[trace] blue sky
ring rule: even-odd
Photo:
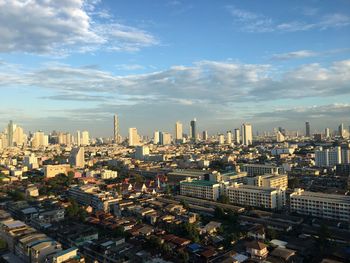
[[[180,120],[187,126],[192,118],[197,117],[199,130],[208,130],[213,133],[234,129],[246,121],[252,123],[255,130],[270,130],[279,126],[294,130],[303,130],[304,122],[309,120],[314,131],[322,131],[326,126],[334,129],[341,121],[348,127],[350,111],[350,2],[345,0],[313,1],[178,1],[174,0],[144,1],[99,1],[65,0],[59,1],[5,0],[0,2],[0,86],[1,92],[0,125],[4,126],[10,118],[30,132],[40,129],[45,131],[87,129],[95,136],[112,136],[112,114],[119,113],[122,133],[126,135],[127,127],[137,127],[142,134],[149,134],[156,129],[173,132],[175,121]]]

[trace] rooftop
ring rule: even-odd
[[[213,186],[219,184],[216,182],[204,180],[194,180],[192,181],[181,181],[180,184],[196,185],[199,186]]]

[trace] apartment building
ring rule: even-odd
[[[234,183],[233,185],[227,188],[226,193],[229,198],[230,203],[245,206],[259,207],[271,209],[281,209],[285,204],[285,190],[267,187],[256,186],[250,185],[246,185]]]
[[[273,174],[264,174],[266,175],[261,175],[254,177],[247,177],[247,184],[250,185],[266,187],[272,188],[276,188],[287,189],[288,187],[288,175],[284,174],[279,175]]]
[[[71,170],[70,165],[64,164],[62,165],[48,165],[44,166],[44,174],[45,178],[51,178],[56,176],[59,174],[63,174],[67,175],[69,170]]]
[[[309,192],[302,189],[295,189],[297,190],[290,195],[290,208],[291,212],[295,212],[300,214],[309,215],[326,219],[338,220],[345,221],[349,222],[350,218],[350,196],[330,194],[315,192]]]
[[[272,166],[274,165],[255,164],[241,164],[240,166],[240,170],[244,172],[247,172],[248,176],[254,176],[268,174],[281,174],[284,172],[282,167]]]
[[[112,211],[111,206],[115,205],[121,199],[118,195],[112,192],[105,191],[101,191],[98,186],[94,185],[84,185],[82,186],[76,186],[72,188],[68,191],[69,196],[77,202],[82,205],[91,206],[95,210],[102,210],[106,212]]]
[[[202,199],[214,200],[215,201],[219,198],[220,194],[220,184],[216,182],[203,180],[196,180],[188,179],[180,182],[180,194],[182,195],[194,197]]]

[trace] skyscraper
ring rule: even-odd
[[[183,126],[181,122],[177,121],[175,125],[175,138],[176,142],[181,142],[183,138]]]
[[[325,130],[325,137],[328,138],[330,137],[330,130],[331,129],[327,128]]]
[[[227,136],[226,140],[227,144],[231,144],[232,142],[232,135],[231,131],[227,131]]]
[[[202,137],[203,141],[209,140],[208,139],[208,132],[207,131],[203,131]]]
[[[119,122],[117,114],[115,114],[113,119],[114,121],[114,143],[118,144],[119,142]]]
[[[77,134],[77,139],[76,143],[79,147],[81,144],[81,133],[78,129]]]
[[[218,140],[220,145],[223,145],[225,143],[225,139],[223,134],[219,134]]]
[[[84,131],[80,134],[82,134],[81,142],[81,146],[82,145],[84,146],[89,145],[90,138],[89,137],[89,133],[88,131]],[[68,140],[67,143],[68,145]]]
[[[160,140],[160,136],[159,131],[155,131],[154,133],[153,142],[155,144],[159,144]]]
[[[137,128],[129,128],[129,146],[136,146],[140,144],[140,138],[137,131]]]
[[[344,125],[345,124],[341,123],[338,128],[338,134],[340,137],[344,137]]]
[[[171,144],[171,134],[166,132],[160,132],[160,144],[163,145],[167,145]]]
[[[308,122],[305,123],[306,129],[306,134],[305,132],[306,137],[311,137],[310,127],[310,123]]]
[[[234,139],[236,144],[240,144],[240,129],[238,128],[237,127],[234,131],[234,135],[235,135]]]
[[[250,124],[245,123],[243,124],[242,125],[242,144],[248,146],[246,145],[251,145],[253,141],[252,125]]]
[[[7,132],[7,138],[8,146],[10,147],[14,146],[13,140],[14,126],[13,122],[11,119],[8,125]]]
[[[196,118],[194,118],[190,123],[190,134],[191,140],[195,142],[196,140],[196,135],[197,137],[196,130]]]

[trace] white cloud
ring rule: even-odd
[[[59,55],[66,54],[72,51],[78,51],[82,52],[94,50],[102,47],[113,50],[130,51],[136,51],[143,47],[155,45],[158,43],[157,39],[149,33],[134,27],[123,25],[112,20],[109,15],[105,10],[100,11],[97,7],[98,1],[70,0],[62,0],[58,1],[54,0],[33,0],[29,1],[13,0],[0,0],[0,33],[1,37],[0,46],[0,52],[22,52],[44,54],[52,54]],[[103,17],[104,19],[95,19]]]
[[[79,93],[79,100],[85,96],[102,100],[105,96],[116,97],[127,103],[137,104],[147,101],[169,101],[180,104],[188,104],[203,103],[222,106],[247,101],[251,102],[314,97],[330,97],[338,95],[350,95],[350,60],[335,62],[328,66],[323,66],[316,63],[302,65],[286,72],[276,74],[276,68],[270,65],[258,64],[243,64],[231,62],[209,61],[196,62],[191,66],[174,66],[165,70],[144,74],[135,74],[120,76],[91,67],[76,68],[65,65],[48,65],[43,69],[27,71],[8,71],[0,73],[0,88],[16,87],[43,88],[55,93],[52,99],[64,99],[63,93]],[[75,96],[67,96],[67,100],[72,100]]]
[[[350,25],[350,16],[341,13],[337,13],[315,16],[312,14],[305,14],[309,18],[306,20],[302,20],[280,21],[261,14],[237,8],[233,6],[228,6],[227,9],[234,19],[234,23],[235,23],[239,30],[246,32],[257,32],[261,33],[268,32],[292,32],[314,30],[324,30],[334,28],[338,28],[345,27]]]

